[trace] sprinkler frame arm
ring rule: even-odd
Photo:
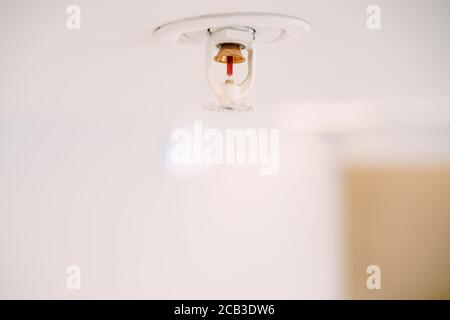
[[[251,31],[229,28],[223,28],[211,34],[206,43],[205,58],[205,73],[208,84],[215,94],[221,101],[226,103],[233,102],[237,102],[243,99],[247,94],[254,82],[254,55],[252,45],[254,38],[253,34]],[[214,75],[213,68],[213,51],[219,44],[228,42],[243,44],[248,53],[247,64],[248,72],[245,80],[238,84],[224,83],[218,81]]]

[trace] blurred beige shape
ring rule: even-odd
[[[348,242],[349,298],[364,299],[450,299],[450,166],[380,167],[355,167],[347,169],[345,175],[348,218]],[[370,265],[378,265],[381,269],[381,290],[368,290],[366,286],[367,275],[366,268]]]

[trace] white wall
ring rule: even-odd
[[[8,125],[2,127],[1,157],[0,248],[0,298],[328,298],[341,297],[339,220],[334,182],[336,177],[334,152],[326,140],[283,131],[280,138],[280,170],[277,176],[261,176],[255,166],[217,167],[208,172],[189,176],[173,176],[164,165],[162,153],[165,138],[151,140],[140,123],[131,126],[108,120],[96,124],[82,117],[55,125],[49,114],[41,114],[40,119],[27,115],[9,119]],[[70,292],[66,287],[66,267],[72,264],[80,265],[82,272],[82,290]],[[126,138],[120,139],[116,131],[129,132]]]

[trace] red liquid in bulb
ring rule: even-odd
[[[232,76],[233,74],[233,57],[231,56],[227,56],[227,74],[228,76]]]

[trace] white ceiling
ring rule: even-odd
[[[255,85],[248,99],[259,111],[238,118],[250,124],[260,121],[273,126],[288,126],[292,129],[308,129],[317,125],[319,129],[331,118],[340,125],[354,121],[352,115],[367,117],[376,124],[412,119],[412,124],[425,125],[448,125],[450,121],[449,74],[449,61],[450,45],[447,32],[450,26],[450,5],[448,1],[376,1],[382,11],[382,27],[380,31],[367,30],[366,25],[366,9],[373,1],[275,1],[142,1],[2,1],[0,36],[1,40],[0,83],[2,112],[63,112],[80,114],[137,113],[140,118],[157,125],[181,117],[212,118],[221,123],[230,121],[228,116],[205,114],[199,107],[214,98],[207,87],[203,73],[203,48],[171,48],[160,43],[152,37],[152,29],[166,22],[195,15],[222,12],[245,11],[277,12],[301,17],[311,22],[312,30],[299,41],[285,45],[263,48],[257,52],[257,76]],[[66,8],[69,3],[75,3],[82,8],[82,30],[69,31],[65,28]],[[336,110],[342,108],[343,114]]]
[[[355,141],[350,151],[364,147],[362,153],[395,149],[413,137],[416,144],[405,144],[422,155],[431,149],[450,153],[448,142],[450,135],[449,57],[450,1],[377,0],[382,12],[382,30],[366,30],[366,9],[373,1],[276,0],[179,1],[96,0],[46,1],[0,0],[0,153],[0,225],[1,297],[75,297],[64,286],[66,265],[80,263],[87,277],[79,297],[282,298],[341,297],[339,222],[336,182],[336,154],[323,134],[343,134]],[[220,114],[203,111],[201,105],[214,99],[204,79],[203,48],[174,48],[162,44],[152,36],[152,30],[162,23],[190,16],[233,11],[275,12],[301,17],[311,22],[311,31],[297,42],[256,51],[257,73],[255,85],[247,99],[258,110],[247,114]],[[205,175],[173,177],[164,170],[163,149],[173,129],[192,124],[192,120],[202,120],[208,126],[226,127],[280,128],[280,175],[264,178],[251,168],[220,168]],[[66,30],[67,5],[78,4],[82,11],[82,28],[78,31]],[[376,142],[368,152],[366,143],[375,136]],[[386,142],[396,141],[395,148],[383,149]],[[391,133],[400,131],[401,139],[393,140]],[[363,131],[369,138],[360,138]]]

